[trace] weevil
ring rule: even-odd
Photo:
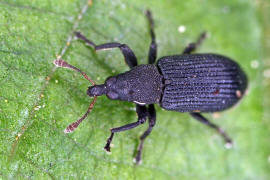
[[[156,112],[154,104],[158,104],[162,108],[170,111],[185,112],[190,114],[194,118],[200,122],[214,129],[223,137],[226,144],[230,146],[232,144],[232,140],[223,129],[206,119],[201,113],[207,113],[223,111],[235,105],[242,97],[246,90],[248,81],[245,73],[236,62],[227,57],[222,55],[209,53],[205,54],[191,54],[202,42],[206,37],[206,33],[202,33],[196,42],[188,45],[180,55],[174,55],[162,57],[155,63],[157,55],[157,45],[154,30],[154,23],[151,12],[148,9],[145,13],[148,21],[151,38],[151,42],[148,55],[148,64],[144,65],[137,65],[137,59],[135,55],[128,45],[115,42],[98,45],[88,39],[80,32],[75,32],[75,37],[95,49],[95,51],[119,48],[123,55],[126,63],[131,70],[114,76],[108,77],[104,84],[96,85],[84,72],[77,68],[60,59],[53,61],[56,66],[72,69],[81,73],[93,85],[88,87],[87,95],[93,98],[86,113],[78,120],[69,125],[65,130],[65,133],[69,133],[75,130],[78,126],[87,116],[93,108],[98,96],[105,95],[112,100],[118,100],[131,102],[136,104],[136,110],[138,117],[137,121],[123,126],[110,129],[111,133],[104,148],[106,151],[110,152],[110,146],[115,133],[132,129],[144,123],[148,120],[149,125],[146,131],[140,137],[140,141],[135,158],[137,164],[141,162],[141,158],[144,141],[151,132],[156,123]]]

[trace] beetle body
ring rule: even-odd
[[[159,104],[163,109],[181,112],[215,112],[224,110],[234,105],[242,96],[247,86],[247,80],[246,76],[237,63],[228,58],[227,57],[215,54],[191,54],[187,55],[179,55],[162,57],[158,60],[157,65],[139,65],[124,73],[108,78],[102,88],[97,90],[95,86],[90,87],[87,94],[91,96],[100,95],[101,90],[109,99],[127,101],[142,105],[153,104]]]
[[[111,134],[108,138],[104,149],[109,152],[111,143],[115,133],[132,129],[144,123],[148,120],[149,124],[148,127],[140,137],[140,141],[135,158],[137,164],[141,163],[141,157],[144,141],[151,132],[156,123],[156,113],[154,104],[158,104],[164,109],[172,111],[184,112],[188,112],[193,118],[215,130],[223,137],[227,147],[232,146],[232,140],[223,129],[205,118],[200,112],[215,112],[225,110],[237,103],[242,97],[247,87],[247,77],[236,62],[225,56],[214,54],[191,54],[202,42],[206,37],[206,33],[202,33],[195,43],[190,43],[184,50],[181,55],[168,56],[160,58],[155,65],[157,54],[157,47],[154,30],[154,23],[150,10],[145,12],[149,23],[149,27],[151,38],[151,43],[149,49],[147,65],[138,65],[137,59],[135,55],[128,45],[117,42],[113,42],[97,45],[79,32],[75,32],[76,37],[95,49],[95,51],[119,48],[123,55],[126,63],[130,69],[129,71],[107,78],[104,84],[98,85],[79,69],[60,59],[55,60],[54,64],[59,67],[69,68],[82,74],[93,85],[88,88],[87,93],[90,97],[94,97],[88,108],[87,112],[78,120],[69,125],[64,132],[67,133],[73,132],[84,119],[85,119],[92,109],[98,96],[105,95],[110,99],[132,102],[136,104],[136,112],[138,116],[138,121],[110,129]]]

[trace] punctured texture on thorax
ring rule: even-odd
[[[147,65],[139,65],[126,72],[122,74],[117,75],[117,81],[116,85],[119,93],[121,94],[120,99],[121,100],[127,101],[134,102],[138,104],[150,104],[159,103],[160,101],[161,96],[162,92],[162,77],[159,72],[156,65],[153,65],[149,64]]]

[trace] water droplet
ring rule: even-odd
[[[180,25],[178,28],[178,32],[183,33],[186,31],[186,27],[184,25]]]
[[[258,60],[255,60],[251,61],[250,65],[253,69],[257,69],[259,67],[259,63]]]

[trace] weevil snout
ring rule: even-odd
[[[87,95],[91,97],[98,96],[100,96],[107,93],[107,89],[105,85],[103,84],[101,85],[99,85],[89,86],[87,91]]]

